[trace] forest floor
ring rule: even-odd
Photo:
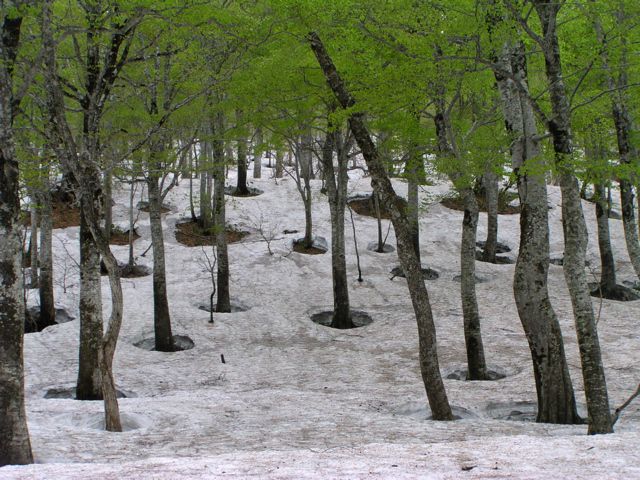
[[[124,280],[124,319],[113,368],[117,385],[128,397],[119,400],[125,433],[104,432],[102,403],[44,397],[49,389],[72,389],[76,380],[79,321],[71,321],[25,336],[25,376],[28,419],[36,465],[0,468],[0,478],[101,479],[300,478],[418,478],[422,479],[493,478],[534,479],[562,478],[623,479],[640,478],[640,400],[622,414],[613,435],[587,436],[585,425],[567,426],[534,423],[536,396],[529,351],[512,295],[513,266],[476,262],[477,274],[486,281],[477,285],[485,350],[489,366],[506,378],[485,382],[457,381],[466,364],[459,282],[459,246],[463,214],[438,203],[451,189],[446,181],[425,188],[421,195],[427,205],[420,214],[423,264],[439,272],[439,279],[427,281],[438,334],[438,352],[449,399],[460,421],[431,422],[419,369],[416,326],[405,280],[389,273],[398,263],[396,252],[381,254],[366,249],[366,244],[377,239],[377,222],[372,218],[354,213],[363,279],[358,283],[352,229],[347,215],[347,257],[352,308],[370,313],[374,323],[342,332],[311,322],[310,315],[333,307],[330,254],[306,255],[292,251],[292,241],[304,234],[303,206],[292,180],[264,178],[251,183],[265,193],[247,198],[227,197],[228,224],[251,233],[229,247],[232,303],[246,310],[228,314],[214,314],[215,324],[200,307],[208,304],[212,286],[205,259],[212,247],[187,247],[176,241],[175,226],[189,217],[188,181],[181,182],[166,199],[173,207],[164,217],[169,299],[174,333],[192,338],[195,349],[165,354],[133,346],[153,334],[152,276]],[[612,408],[619,406],[635,389],[640,379],[640,302],[594,301]],[[56,297],[58,305],[78,316],[78,227],[54,230]],[[568,361],[580,411],[585,414],[585,399],[572,312],[561,266],[550,265],[551,298],[562,327]],[[551,256],[563,255],[559,189],[550,187]],[[329,208],[318,181],[314,181],[313,207],[315,233],[330,240]],[[610,220],[620,282],[634,278],[626,253],[621,221]],[[500,215],[499,240],[512,248],[511,257],[516,258],[520,215]],[[589,260],[595,279],[599,268],[593,204],[583,203],[590,228]],[[138,256],[150,246],[149,214],[141,213],[136,229],[141,236],[133,245]],[[127,186],[117,191],[114,223],[127,222]],[[369,180],[356,171],[350,183],[350,193],[370,192]],[[105,319],[110,308],[108,281],[103,277]],[[126,261],[128,246],[112,246],[119,261]],[[487,219],[481,215],[478,240],[484,240]],[[393,180],[397,191],[406,195],[406,183]],[[136,260],[151,267],[151,253]],[[30,291],[29,305],[37,303],[36,291]],[[270,256],[263,237],[272,238]]]

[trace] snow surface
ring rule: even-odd
[[[536,397],[529,352],[512,296],[513,265],[477,264],[477,274],[490,280],[477,286],[488,366],[507,375],[503,380],[488,382],[445,381],[449,399],[461,421],[431,422],[419,369],[416,326],[404,278],[390,279],[390,270],[398,264],[396,253],[379,254],[366,250],[366,244],[376,239],[376,220],[354,214],[364,282],[358,284],[352,230],[347,216],[347,250],[352,308],[368,312],[375,319],[370,326],[342,332],[311,323],[309,315],[332,307],[330,256],[290,253],[290,242],[300,234],[283,234],[284,229],[304,230],[304,210],[292,180],[267,178],[251,182],[266,193],[252,198],[227,197],[229,222],[252,232],[242,243],[230,245],[232,301],[249,309],[243,312],[215,315],[215,324],[208,324],[210,314],[197,308],[208,303],[211,286],[202,248],[181,246],[174,238],[175,223],[188,215],[188,180],[182,180],[166,200],[175,208],[164,217],[169,296],[174,334],[188,335],[196,343],[193,350],[166,354],[133,347],[134,343],[153,334],[151,277],[123,279],[125,302],[124,319],[114,365],[117,388],[132,395],[120,401],[125,433],[103,432],[102,403],[43,398],[48,388],[73,388],[77,374],[78,320],[25,336],[26,397],[29,424],[36,465],[0,468],[0,478],[192,479],[199,478],[526,478],[640,478],[640,401],[636,401],[623,414],[613,435],[586,436],[586,426],[563,426],[497,419],[518,413],[533,414]],[[462,312],[457,281],[462,214],[436,203],[451,187],[445,181],[421,192],[428,205],[421,215],[422,263],[440,272],[440,279],[427,282],[437,327],[440,364],[444,376],[465,366]],[[633,392],[640,378],[638,320],[640,304],[594,300],[612,408],[618,406]],[[78,227],[54,231],[56,294],[58,304],[77,316],[78,288]],[[561,267],[551,265],[549,282],[552,300],[562,326],[568,360],[580,410],[584,413],[584,394],[571,307]],[[633,279],[620,221],[610,221],[620,280]],[[331,239],[327,199],[319,193],[320,181],[314,181],[314,233]],[[550,187],[552,255],[563,251],[558,189]],[[500,216],[499,239],[518,251],[519,217]],[[591,230],[589,257],[595,275],[598,269],[593,204],[583,204]],[[142,238],[134,243],[137,256],[150,245],[149,214],[141,213],[137,228]],[[127,186],[118,191],[115,222],[126,222]],[[370,191],[369,180],[356,172],[349,186],[352,193]],[[258,229],[262,215],[262,231],[276,233],[271,257]],[[105,317],[110,306],[107,278],[103,279]],[[118,259],[126,262],[127,246],[114,246]],[[486,218],[481,215],[478,239],[485,239]],[[397,191],[406,195],[406,184],[394,180]],[[151,266],[151,253],[137,262]],[[33,291],[29,303],[38,301]]]

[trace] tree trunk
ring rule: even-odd
[[[306,248],[311,248],[313,241],[312,203],[311,186],[311,169],[312,155],[311,136],[307,133],[302,136],[301,141],[301,145],[298,158],[300,165],[300,174],[303,184],[302,191],[305,213],[305,233],[303,243]]]
[[[461,245],[461,296],[464,324],[464,331],[468,368],[467,380],[488,380],[487,369],[482,338],[479,312],[476,294],[475,256],[476,248],[477,228],[479,213],[474,191],[470,188],[463,188],[460,192],[464,202],[464,214]]]
[[[276,176],[274,177],[278,179],[283,177],[284,167],[284,159],[285,151],[280,148],[279,147],[276,151],[275,175]]]
[[[214,187],[214,219],[217,256],[217,297],[216,312],[230,312],[231,308],[229,287],[230,289],[229,278],[230,274],[229,267],[228,251],[226,235],[226,222],[225,199],[224,191],[225,181],[224,170],[225,166],[224,157],[224,141],[222,137],[224,123],[222,114],[218,112],[212,120],[212,130],[214,137],[212,144]]]
[[[553,116],[548,125],[553,141],[556,164],[560,172],[560,183],[562,198],[563,227],[565,242],[565,255],[563,267],[572,302],[582,365],[582,369],[589,416],[589,434],[613,432],[604,370],[602,362],[597,330],[585,270],[585,264],[588,235],[582,209],[578,182],[566,162],[573,152],[571,129],[570,106],[563,79],[559,45],[556,28],[557,13],[561,6],[558,1],[534,0],[533,3],[541,23],[545,40],[544,45],[545,68]]]
[[[48,168],[45,175],[45,181],[39,196],[41,222],[40,223],[40,257],[39,261],[40,269],[39,288],[40,310],[40,321],[41,325],[52,325],[56,324],[53,282],[53,272],[52,235],[53,223],[51,199]]]
[[[244,136],[240,136],[237,141],[237,177],[236,194],[241,195],[247,195],[249,192],[247,185],[247,141]],[[237,109],[236,113],[237,123],[241,125],[242,117],[242,111]]]
[[[262,146],[263,140],[262,131],[259,127],[255,133],[255,144],[253,149],[254,163],[253,174],[253,178],[257,179],[261,179],[262,163]]]
[[[12,76],[13,66],[18,51],[22,18],[11,17],[8,13],[3,12],[1,17],[0,36],[0,306],[0,390],[0,466],[34,463],[27,424],[24,397],[23,342],[25,316],[22,268],[22,245],[20,233],[19,165],[16,157],[13,130],[14,105]]]
[[[518,312],[530,349],[534,372],[538,404],[537,422],[569,424],[582,422],[578,416],[572,384],[564,351],[564,345],[559,323],[550,301],[548,290],[549,248],[549,234],[547,192],[544,171],[540,171],[539,147],[534,139],[537,135],[534,113],[528,100],[522,91],[528,91],[526,60],[523,43],[506,47],[500,59],[502,69],[512,73],[521,88],[511,79],[496,72],[496,78],[500,92],[508,132],[516,137],[511,149],[512,166],[517,179],[521,209],[520,222],[520,245],[514,273],[513,290]],[[522,168],[531,169],[531,173],[521,174]]]
[[[100,256],[88,226],[86,218],[81,208],[80,241],[80,330],[78,375],[76,389],[76,399],[81,400],[95,400],[103,398],[101,382],[102,376],[100,371],[99,354],[101,347],[103,331],[100,262]]]
[[[372,192],[372,198],[376,215],[377,225],[377,231],[378,239],[376,253],[384,253],[384,243],[382,225],[382,221],[380,204],[380,200],[378,195],[376,192]],[[415,232],[416,231],[412,230],[412,236],[414,239]],[[411,219],[410,214],[407,218]],[[414,240],[411,241],[414,243]]]
[[[38,225],[40,221],[39,208],[37,200],[37,194],[34,189],[31,189],[31,196],[30,217],[31,221],[29,250],[31,267],[30,270],[31,275],[30,282],[30,288],[38,288],[39,274],[38,253],[39,249],[38,244]]]
[[[409,221],[412,227],[412,235],[414,250],[419,262],[421,263],[420,244],[419,207],[419,191],[417,179],[413,173],[408,180],[408,209]]]
[[[496,263],[496,256],[498,232],[498,201],[499,187],[498,176],[492,171],[487,171],[483,176],[483,184],[485,195],[485,199],[487,214],[487,235],[482,256],[484,261],[494,263]]]
[[[336,175],[333,163],[333,154],[338,146],[338,133],[332,131],[333,125],[329,120],[327,134],[323,146],[321,159],[331,216],[332,250],[332,270],[334,309],[331,327],[341,329],[347,329],[355,327],[351,318],[350,309],[345,250],[345,233],[344,228],[347,186],[348,180],[346,155],[342,151],[338,151],[338,170]]]
[[[616,278],[615,263],[610,239],[609,220],[608,216],[609,208],[604,185],[598,182],[595,186],[596,214],[598,231],[597,231],[601,265],[600,289],[604,292],[614,290],[616,286]]]
[[[158,167],[154,158],[155,150],[151,152],[152,158],[150,163],[147,181],[149,202],[150,223],[153,251],[153,283],[154,317],[155,351],[174,352],[174,346],[166,285],[164,242],[161,215],[161,200],[160,196]]]
[[[433,420],[452,420],[453,416],[439,369],[436,334],[429,298],[419,263],[414,251],[410,227],[406,215],[406,202],[395,193],[382,160],[365,124],[363,113],[352,111],[348,118],[350,128],[366,162],[371,176],[374,192],[379,195],[386,210],[390,212],[396,235],[401,267],[405,273],[418,327],[420,366],[423,380],[432,414]],[[307,38],[328,83],[341,106],[346,109],[355,106],[355,100],[347,90],[321,40],[315,32],[311,32]]]
[[[113,177],[112,170],[111,168],[107,168],[104,174],[104,193],[105,209],[104,232],[106,240],[109,242],[111,237],[113,220],[113,204],[112,206],[113,198],[112,200],[113,195],[112,191]]]

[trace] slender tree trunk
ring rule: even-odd
[[[212,144],[214,187],[214,218],[217,258],[217,297],[216,312],[231,312],[229,275],[230,277],[227,241],[226,236],[226,218],[224,189],[225,183],[224,170],[225,166],[224,157],[224,141],[222,137],[224,126],[224,121],[221,113],[216,113],[212,121],[212,129],[214,136]]]
[[[573,388],[566,360],[562,335],[559,323],[550,301],[548,290],[549,248],[549,230],[546,181],[539,154],[539,147],[534,139],[537,135],[535,116],[530,104],[522,91],[528,92],[526,60],[523,43],[506,47],[499,61],[502,69],[512,73],[520,88],[510,79],[496,72],[496,78],[500,92],[508,132],[516,137],[511,150],[512,166],[517,179],[521,209],[520,222],[520,246],[514,274],[513,291],[520,319],[527,338],[532,358],[538,403],[537,422],[569,424],[582,422],[577,412]],[[521,173],[523,168],[531,169],[531,173]]]
[[[150,223],[153,251],[153,283],[155,347],[156,351],[170,352],[174,351],[174,346],[166,285],[164,242],[161,215],[161,202],[159,186],[159,175],[157,161],[154,157],[159,148],[152,146],[151,159],[147,180],[149,201]]]
[[[255,144],[253,149],[254,163],[253,174],[253,178],[257,179],[261,179],[262,163],[262,145],[263,141],[262,130],[258,128],[255,134]]]
[[[312,201],[311,189],[311,185],[310,181],[311,177],[311,162],[312,158],[311,143],[311,139],[309,134],[305,134],[301,138],[300,146],[298,154],[296,158],[299,168],[299,190],[303,199],[305,214],[305,232],[303,242],[304,248],[311,248],[313,241]]]
[[[481,332],[481,328],[478,304],[476,296],[475,267],[476,237],[479,212],[475,194],[471,188],[465,188],[460,190],[464,205],[464,214],[461,245],[461,295],[464,324],[464,331],[468,369],[467,380],[488,380],[487,369]]]
[[[39,196],[41,222],[40,227],[40,257],[39,261],[40,269],[39,289],[40,309],[40,321],[41,325],[52,325],[56,324],[53,282],[53,271],[52,236],[53,224],[51,198],[49,179],[49,173],[47,168],[45,175],[45,181]]]
[[[276,151],[275,177],[276,178],[278,179],[283,177],[284,169],[284,159],[285,151],[280,148],[279,147]]]
[[[376,192],[372,192],[372,198],[376,215],[377,225],[377,231],[378,239],[376,253],[384,253],[384,241],[383,236],[382,221],[380,204],[380,200],[378,195]],[[413,234],[416,233],[412,230]],[[410,219],[410,215],[408,218]]]
[[[405,273],[418,327],[420,364],[422,376],[432,414],[433,420],[452,420],[453,416],[439,369],[437,350],[436,332],[428,294],[418,260],[415,255],[410,228],[406,215],[407,206],[405,201],[395,193],[382,160],[365,124],[363,112],[351,112],[348,121],[351,130],[366,162],[371,176],[374,192],[381,196],[382,203],[386,210],[390,212],[396,235],[401,267]],[[356,102],[346,88],[320,38],[315,32],[311,32],[307,38],[326,79],[334,94],[343,108],[352,108]]]
[[[414,250],[419,262],[421,262],[420,245],[419,206],[419,191],[417,179],[413,173],[408,180],[408,209],[409,220],[412,226],[412,235]]]
[[[38,288],[39,278],[39,274],[38,253],[39,249],[38,244],[38,226],[40,221],[39,208],[37,200],[37,194],[35,189],[31,189],[31,199],[30,214],[31,220],[29,252],[30,256],[31,271],[30,286],[32,288]]]
[[[128,221],[129,225],[128,234],[128,260],[127,265],[130,269],[135,265],[134,250],[134,227],[135,223],[134,212],[134,203],[136,188],[135,178],[132,175],[129,197],[129,207],[128,212],[129,216]]]
[[[487,212],[487,235],[483,252],[483,260],[487,262],[496,263],[497,244],[498,232],[498,204],[499,184],[497,175],[492,171],[487,171],[483,176],[483,183],[485,195],[485,200]]]
[[[533,4],[540,20],[545,40],[545,68],[553,115],[548,127],[553,139],[557,167],[560,172],[560,184],[562,196],[562,209],[565,244],[565,255],[563,267],[572,302],[578,339],[589,419],[589,434],[613,432],[604,370],[602,362],[597,329],[589,291],[585,269],[585,262],[588,234],[583,214],[578,182],[566,163],[573,151],[571,132],[570,106],[564,83],[556,25],[558,11],[562,5],[557,1],[533,0]]]
[[[333,154],[338,146],[338,132],[332,132],[333,126],[329,120],[327,134],[323,146],[321,159],[331,216],[332,250],[332,271],[334,306],[334,311],[331,325],[333,328],[344,329],[353,328],[353,323],[351,318],[346,264],[344,223],[345,219],[346,197],[348,179],[346,155],[342,151],[338,151],[338,170],[336,175],[333,162]]]
[[[615,290],[616,284],[616,278],[615,263],[610,238],[609,221],[608,217],[609,207],[606,196],[604,185],[597,183],[595,186],[597,229],[601,266],[600,288],[603,292]]]
[[[110,241],[112,231],[113,217],[113,210],[112,199],[113,195],[112,191],[113,177],[112,170],[111,168],[107,168],[104,174],[104,187],[105,213],[104,228],[105,238]]]
[[[76,399],[81,400],[94,400],[103,398],[101,382],[102,376],[100,371],[99,354],[101,347],[103,331],[100,262],[100,255],[89,230],[85,216],[81,208],[80,241],[80,331],[78,375],[76,389]]]
[[[13,464],[31,464],[33,460],[27,424],[24,397],[23,341],[25,316],[23,292],[22,259],[22,245],[20,233],[19,165],[16,156],[13,130],[14,102],[12,76],[14,62],[18,52],[22,19],[3,12],[0,17],[0,108],[0,280],[0,386],[0,467]]]
[[[240,136],[237,141],[237,179],[236,194],[243,195],[247,195],[249,192],[247,185],[247,141],[244,136]],[[242,124],[242,111],[237,109],[236,114],[237,123]]]

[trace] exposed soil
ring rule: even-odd
[[[138,210],[142,211],[143,212],[149,213],[149,202],[147,201],[139,201],[137,205]],[[161,207],[161,212],[162,214],[167,213],[171,211],[171,209],[169,205],[163,204]]]
[[[215,242],[215,232],[202,229],[197,221],[189,220],[185,222],[177,223],[175,235],[177,241],[182,244],[190,247],[201,246],[212,246]],[[227,225],[225,232],[228,245],[229,244],[240,242],[243,238],[249,235],[249,232],[236,229],[234,226]]]
[[[611,287],[603,287],[596,283],[589,283],[590,295],[594,297],[624,302],[640,300],[640,293],[633,289],[622,285],[617,284]]]
[[[370,242],[367,246],[367,250],[377,253],[390,253],[395,251],[395,247],[387,243],[384,243],[382,247],[382,251],[379,251],[378,246],[378,242]]]
[[[360,215],[372,217],[377,218],[376,210],[374,201],[372,195],[367,197],[359,197],[352,199],[348,200],[348,204],[353,211]],[[390,214],[380,204],[380,217],[387,220],[391,218]]]
[[[236,187],[228,186],[225,189],[225,194],[230,196],[237,197],[253,197],[258,196],[264,193],[263,191],[257,188],[253,187],[247,187],[247,192],[245,193],[239,192]]]
[[[353,324],[353,328],[359,328],[371,324],[373,321],[372,317],[366,312],[357,310],[350,310],[351,320]],[[310,315],[313,322],[323,326],[333,328],[331,325],[333,318],[333,310],[324,311]]]
[[[503,215],[520,214],[520,206],[508,205],[511,201],[517,198],[517,194],[511,192],[507,192],[499,196],[498,207],[498,213]],[[444,206],[453,210],[464,211],[463,201],[458,195],[443,198],[440,203]],[[476,199],[478,203],[479,210],[482,212],[486,212],[485,196],[478,196],[477,194]]]
[[[110,244],[115,245],[128,245],[129,241],[129,230],[125,231],[119,228],[114,226],[111,231]],[[133,242],[141,237],[140,236],[134,227],[133,234]]]
[[[427,267],[422,267],[422,272],[424,280],[434,280],[439,278],[439,274],[437,271]],[[397,266],[392,269],[390,273],[392,275],[391,279],[396,278],[394,277],[406,278],[404,272],[400,266]]]
[[[326,240],[322,237],[314,237],[312,245],[308,247],[304,245],[304,238],[300,238],[293,241],[292,247],[293,251],[303,254],[314,255],[318,255],[326,253],[328,250],[328,246]]]
[[[463,368],[464,369],[457,369],[453,371],[446,375],[446,379],[468,381],[468,370]],[[501,372],[491,369],[487,369],[487,379],[484,381],[494,381],[506,378],[506,373]]]
[[[173,335],[174,348],[173,352],[183,351],[188,350],[194,348],[195,344],[191,338],[185,335]],[[149,337],[134,343],[134,346],[149,351],[155,351],[155,337]],[[172,353],[170,352],[164,352],[167,353]]]
[[[497,254],[501,254],[511,252],[511,247],[503,243],[498,241],[496,245],[496,252]],[[486,243],[485,241],[476,241],[476,246],[484,250]]]
[[[53,229],[59,229],[66,228],[80,225],[80,210],[78,206],[60,201],[56,200],[53,200],[52,207],[52,213]],[[23,211],[23,223],[26,227],[31,225],[31,220],[29,212]]]
[[[147,276],[152,273],[152,269],[146,266],[134,264],[135,265],[130,266],[124,263],[119,263],[120,274],[121,278],[138,278]],[[106,275],[108,274],[105,263],[101,261],[101,275]]]
[[[76,387],[57,387],[55,388],[48,389],[45,393],[43,398],[48,399],[76,399]],[[131,392],[126,392],[116,388],[116,394],[117,398],[134,398],[138,396]],[[87,401],[99,400],[102,401],[102,399],[92,399]]]
[[[28,308],[25,312],[25,329],[24,334],[33,333],[41,331],[47,327],[53,325],[41,321],[39,307],[36,306]],[[75,317],[62,308],[55,307],[55,325],[64,323],[75,320]]]
[[[232,301],[231,304],[231,312],[219,312],[222,313],[235,313],[248,311],[251,308],[242,304]],[[215,298],[214,300],[213,311],[210,304],[211,303],[202,304],[198,306],[198,309],[208,312],[212,312],[217,313],[216,310]]]
[[[501,265],[514,264],[515,260],[509,257],[500,255],[496,255],[495,262],[490,262],[484,259],[483,251],[476,250],[475,259],[477,261],[496,264]]]

